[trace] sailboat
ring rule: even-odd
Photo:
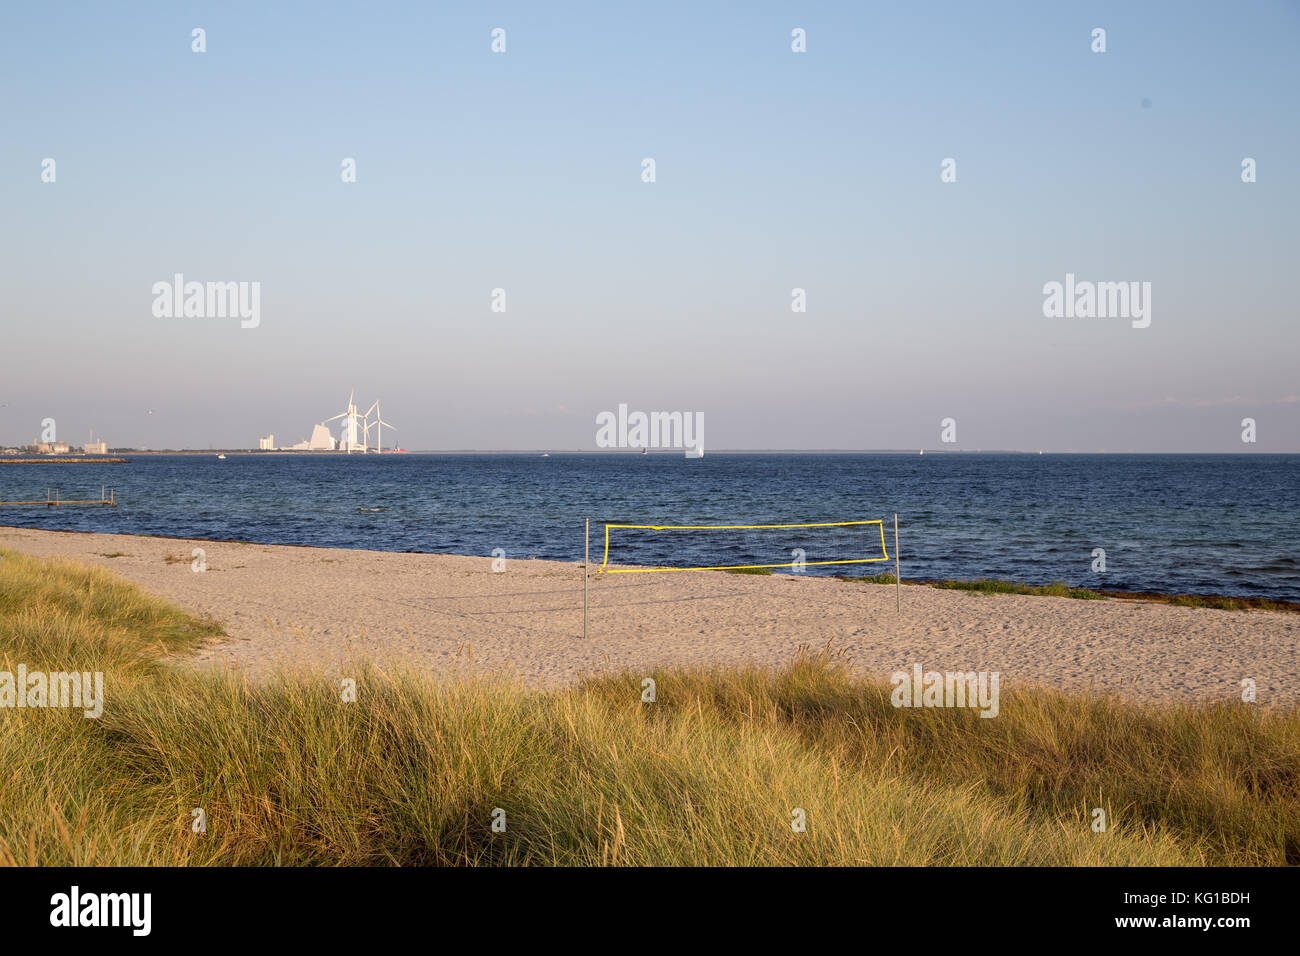
[[[218,460],[226,460],[227,456],[223,453],[217,455]]]
[[[648,447],[643,447],[641,454],[644,455],[648,455]]]
[[[692,448],[686,449],[684,456],[686,458],[704,458],[704,449],[701,442]]]

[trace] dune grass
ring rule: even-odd
[[[1064,597],[1089,600],[1106,599],[1107,594],[1086,588],[1073,588],[1063,581],[1056,581],[1049,585],[1032,585],[1000,579],[978,578],[970,580],[949,579],[933,581],[913,581],[903,580],[903,585],[926,585],[941,589],[961,590],[989,594],[1011,594]],[[894,585],[896,577],[891,571],[874,574],[843,578],[843,580],[864,583]]]
[[[1161,595],[1156,598],[1159,602],[1180,606],[1199,607],[1226,610],[1266,610],[1290,613],[1300,613],[1300,603],[1285,601],[1275,601],[1263,598],[1255,598],[1213,595],[1173,594],[1175,595]],[[1118,596],[1117,592],[1103,592],[1110,596]],[[1123,596],[1132,596],[1126,592]]]
[[[967,580],[955,579],[902,581],[903,585],[917,585],[987,594],[1010,594],[1061,597],[1085,600],[1106,600],[1118,598],[1179,606],[1241,611],[1246,610],[1261,610],[1288,613],[1300,613],[1300,603],[1262,598],[1215,595],[1168,594],[1073,587],[1060,580],[1047,585],[1033,585],[1001,579],[981,577]],[[845,576],[840,579],[850,582],[893,585],[895,581],[894,573],[884,572],[871,575]]]
[[[220,630],[156,601],[103,570],[0,552],[0,669],[103,670],[106,702],[99,720],[60,710],[0,710],[0,862],[49,865],[410,864],[488,865],[1049,864],[1278,864],[1300,861],[1300,714],[1230,704],[1137,706],[1111,698],[1003,691],[999,718],[985,720],[968,710],[894,709],[889,685],[861,679],[831,653],[805,654],[784,669],[666,670],[598,678],[552,693],[468,674],[441,679],[359,663],[336,672],[290,673],[259,683],[174,665],[176,659]],[[206,811],[207,832],[191,832],[193,808]],[[1090,829],[1094,807],[1106,810],[1107,832]],[[343,702],[343,677],[356,679],[357,701]],[[645,677],[654,678],[656,702],[643,702]],[[491,829],[497,809],[504,811],[505,832]],[[807,822],[803,833],[791,828],[798,810]]]
[[[1107,596],[1095,590],[1084,588],[1073,588],[1064,581],[1059,580],[1047,585],[1033,585],[997,579],[977,578],[972,580],[949,580],[934,582],[932,586],[942,589],[953,589],[984,593],[996,593],[1064,597],[1087,600],[1104,600]]]
[[[865,583],[894,585],[897,576],[892,572],[880,572],[882,573],[869,574],[853,577],[846,576],[842,578],[844,580]],[[904,581],[903,584],[909,584],[913,582]]]

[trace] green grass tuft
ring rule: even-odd
[[[1087,600],[1106,600],[1107,596],[1091,589],[1070,587],[1066,582],[1058,580],[1048,585],[1032,585],[988,578],[979,578],[972,580],[947,580],[932,583],[935,588],[963,590],[979,593],[996,593],[1064,597]]]
[[[855,577],[847,577],[842,579],[856,582],[887,585],[893,585],[897,579],[893,572],[880,572],[880,573]]]

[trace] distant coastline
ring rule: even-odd
[[[16,458],[0,456],[0,464],[43,464],[50,463],[73,464],[110,464],[129,463],[129,459],[120,457],[102,456],[95,456],[91,457],[79,456],[46,455],[48,456]]]

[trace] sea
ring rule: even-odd
[[[42,499],[56,487],[61,498],[97,498],[102,485],[114,490],[117,507],[0,507],[0,525],[394,551],[582,561],[588,538],[593,562],[682,568],[803,562],[802,573],[856,575],[894,570],[894,515],[898,515],[898,557],[904,579],[991,578],[1143,592],[1217,594],[1300,601],[1300,455],[926,454],[726,454],[686,460],[681,454],[550,454],[231,455],[222,461],[215,454],[128,455],[128,464],[0,464],[0,501]],[[877,521],[882,524],[757,530],[751,526]]]

